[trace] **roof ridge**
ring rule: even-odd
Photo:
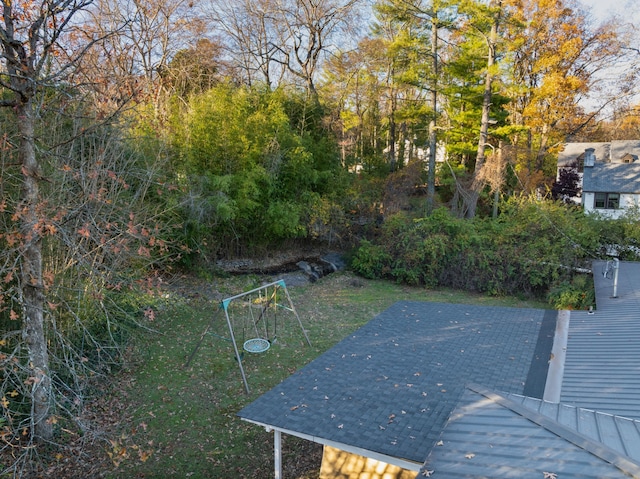
[[[512,397],[517,397],[532,401],[571,408],[582,411],[592,412],[596,414],[608,416],[629,421],[640,424],[640,419],[637,419],[622,415],[585,407],[579,406],[565,402],[555,402],[521,394],[509,393],[496,393],[504,396],[508,401]],[[531,408],[523,405],[523,407],[531,410]]]

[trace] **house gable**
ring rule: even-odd
[[[636,155],[629,153],[625,153],[622,157],[621,159],[622,163],[633,163],[638,160],[638,155]]]
[[[564,169],[576,168],[579,176],[578,185],[579,191],[577,195],[571,198],[572,202],[582,203],[585,212],[597,212],[609,217],[616,218],[622,215],[631,207],[637,207],[640,203],[640,163],[638,159],[640,155],[640,140],[618,141],[603,143],[567,143],[559,154],[557,179],[560,179],[560,171]]]

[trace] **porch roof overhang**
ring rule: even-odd
[[[263,427],[267,432],[271,432],[293,436],[319,444],[336,448],[346,452],[400,467],[407,470],[418,472],[423,464],[417,462],[376,452],[349,444],[311,435],[301,432],[275,426],[248,419],[242,418],[245,421]],[[280,461],[281,450],[274,446],[275,463],[278,464]]]

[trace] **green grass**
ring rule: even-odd
[[[108,478],[150,478],[189,477],[198,478],[273,478],[272,435],[261,428],[239,420],[235,415],[241,408],[271,388],[398,300],[435,301],[523,307],[546,307],[542,304],[509,298],[485,297],[450,291],[433,291],[385,282],[364,280],[345,273],[336,273],[313,284],[288,289],[312,344],[308,347],[297,324],[289,321],[280,327],[277,341],[265,354],[245,354],[243,362],[252,394],[246,394],[231,343],[217,336],[228,336],[224,316],[219,315],[213,325],[213,334],[207,334],[188,369],[185,364],[218,307],[217,301],[200,298],[187,300],[173,294],[164,310],[158,313],[154,326],[160,332],[148,334],[138,342],[133,355],[135,362],[119,379],[112,393],[126,403],[128,412],[122,419],[119,436],[111,441],[108,451],[114,466]],[[318,447],[303,440],[284,437],[284,477],[317,478]],[[256,278],[233,279],[213,285],[223,298],[256,287]],[[306,464],[298,465],[301,457],[306,457]]]

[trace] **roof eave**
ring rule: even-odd
[[[301,432],[283,428],[250,419],[240,416],[241,420],[263,427],[268,432],[278,431],[280,433],[301,438],[312,442],[342,450],[349,453],[358,455],[408,470],[418,472],[423,464],[398,457],[391,456],[379,453],[374,451],[356,447],[348,444],[335,441],[316,436],[306,434]]]

